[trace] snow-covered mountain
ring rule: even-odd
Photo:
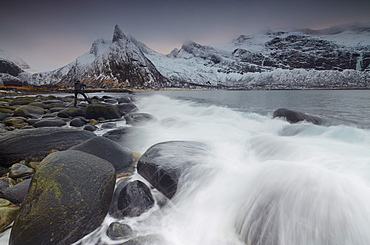
[[[370,87],[370,24],[367,25],[354,25],[335,27],[323,30],[267,31],[252,35],[241,35],[225,45],[214,47],[202,45],[192,42],[187,42],[179,49],[175,49],[168,55],[161,54],[151,49],[131,36],[126,36],[119,27],[115,26],[112,40],[97,39],[92,45],[90,51],[77,58],[76,61],[53,71],[26,75],[22,74],[21,78],[35,85],[47,84],[70,85],[77,79],[89,85],[97,87],[159,88],[166,87],[191,87],[244,88],[250,89],[257,88],[288,88],[349,87]]]
[[[215,86],[222,86],[242,88],[253,88],[257,87],[276,88],[327,87],[346,87],[351,86],[368,87],[370,83],[370,27],[349,26],[345,27],[338,27],[319,31],[305,30],[291,32],[281,31],[270,31],[248,36],[242,35],[225,45],[217,47],[205,46],[191,42],[184,44],[180,50],[175,49],[167,56],[152,52],[145,52],[146,56],[152,61],[161,73],[172,81],[185,82]]]
[[[6,52],[0,49],[0,85],[8,83],[15,84],[22,84],[23,81],[28,79],[29,75],[36,72],[25,62],[25,61],[20,58],[13,56]]]
[[[59,69],[52,71],[43,73],[33,74],[31,78],[31,83],[36,84],[41,84],[48,83],[68,86],[73,84],[77,79],[88,85],[98,87],[111,87],[122,88],[126,87],[145,88],[156,88],[168,86],[168,80],[160,74],[156,68],[152,63],[142,52],[132,40],[124,34],[117,24],[116,24],[112,40],[97,39],[92,45],[90,51],[77,58],[76,61],[69,64]]]

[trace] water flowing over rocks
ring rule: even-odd
[[[166,241],[162,236],[155,234],[151,234],[153,235],[142,236],[135,238],[121,244],[122,245],[161,245],[172,245]]]
[[[78,107],[67,107],[73,97],[38,96],[27,98],[0,98],[0,112],[3,117],[0,129],[0,167],[4,174],[0,181],[0,204],[3,197],[4,205],[0,207],[0,228],[5,229],[15,220],[11,235],[10,245],[29,244],[70,244],[81,239],[86,235],[96,233],[95,229],[99,227],[115,243],[130,245],[156,244],[160,245],[169,244],[164,238],[156,234],[140,236],[136,233],[135,226],[130,226],[125,220],[143,215],[150,214],[150,210],[166,207],[180,191],[187,188],[184,182],[191,170],[199,165],[209,149],[204,143],[193,141],[167,141],[155,144],[148,148],[140,158],[140,153],[131,152],[129,141],[147,137],[150,133],[145,125],[157,120],[152,114],[140,112],[133,99],[127,96],[116,98],[105,96],[101,98],[93,96],[93,104],[80,103]],[[277,109],[272,117],[281,117],[292,123],[305,121],[315,124],[321,124],[322,119],[297,111]],[[107,224],[102,222],[108,215],[117,221]],[[30,113],[19,114],[20,110],[31,108]],[[101,238],[94,244],[107,244]],[[258,218],[264,218],[263,214],[257,213]],[[137,174],[138,179],[129,176]]]
[[[171,141],[156,144],[148,149],[139,160],[137,167],[138,173],[168,198],[170,199],[177,193],[180,178],[186,171],[186,169],[197,163],[197,156],[204,154],[206,147],[203,143],[190,141]]]
[[[115,172],[113,167],[109,162],[90,154],[72,150],[52,153],[41,162],[32,180],[28,194],[22,205],[18,216],[13,226],[10,238],[10,245],[39,244],[71,244],[99,227],[108,212],[113,192],[115,181]]]
[[[147,113],[131,113],[126,116],[125,117],[126,123],[135,126],[142,125],[147,123],[148,122],[152,121],[156,121],[156,118],[151,115]]]

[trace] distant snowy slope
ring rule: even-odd
[[[278,85],[283,88],[286,83],[292,85],[292,81],[301,86],[319,87],[329,83],[332,76],[339,79],[333,86],[351,86],[357,83],[367,86],[369,82],[370,60],[370,28],[360,27],[356,28],[352,26],[333,30],[314,31],[310,30],[288,32],[284,31],[269,31],[247,36],[241,35],[228,44],[215,47],[206,46],[191,42],[185,43],[180,50],[175,49],[168,55],[163,55],[152,51],[146,52],[146,56],[153,62],[160,72],[172,81],[197,83],[201,85],[224,86],[234,86],[245,87],[270,84],[272,86]]]
[[[14,63],[20,67],[23,71],[30,73],[36,73],[24,60],[18,57],[14,56],[11,55],[3,50],[0,49],[0,59],[8,60]]]

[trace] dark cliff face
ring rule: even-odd
[[[5,73],[14,76],[18,76],[22,71],[22,69],[14,63],[10,61],[4,59],[0,59],[0,73]]]
[[[271,51],[271,57],[274,61],[272,66],[284,68],[300,68],[320,70],[334,70],[357,69],[357,67],[361,54],[364,50],[360,49],[357,50],[339,46],[329,41],[313,37],[302,35],[289,35],[288,37],[282,38],[277,37],[266,43],[266,47]],[[360,70],[365,70],[367,66],[365,62],[361,62]],[[365,58],[362,53],[361,59],[366,58],[368,60],[368,53],[365,52]]]
[[[238,49],[234,50],[233,55],[236,60],[240,62],[254,64],[258,66],[262,66],[266,68],[270,67],[286,69],[291,69],[298,68],[320,70],[337,70],[341,71],[347,69],[364,71],[369,66],[370,60],[370,51],[363,47],[357,49],[342,47],[329,41],[304,35],[290,35],[286,37],[276,37],[265,43],[265,48],[267,52],[261,53],[253,52],[243,49]],[[238,41],[240,42],[246,39],[239,38]],[[262,69],[258,69],[255,71],[259,71]]]

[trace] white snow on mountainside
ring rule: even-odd
[[[370,87],[370,24],[366,25],[352,25],[336,27],[320,30],[270,31],[261,32],[254,35],[241,35],[227,44],[214,47],[198,44],[194,42],[187,42],[179,49],[174,49],[171,53],[166,55],[156,52],[134,38],[124,34],[118,26],[115,27],[112,40],[97,39],[92,45],[91,49],[71,63],[53,71],[24,75],[19,78],[36,85],[51,84],[70,86],[76,80],[80,80],[93,87],[146,88],[181,87],[187,88],[202,87],[237,89],[272,88],[284,89],[301,88],[338,88],[353,87],[366,88]]]
[[[10,54],[0,49],[0,59],[2,59],[10,61],[14,63],[20,67],[23,71],[33,74],[34,73],[36,73],[24,60],[18,57],[10,55]]]
[[[277,88],[324,87],[337,87],[358,84],[365,87],[369,85],[370,41],[370,28],[355,28],[350,29],[346,28],[338,30],[324,30],[318,35],[309,34],[312,30],[288,32],[282,31],[270,31],[248,36],[242,35],[228,44],[216,47],[204,46],[190,42],[186,44],[179,50],[174,50],[168,55],[164,55],[153,52],[146,52],[146,56],[152,61],[160,72],[172,81],[187,81],[192,83],[216,86],[229,86],[251,88],[258,86]]]

